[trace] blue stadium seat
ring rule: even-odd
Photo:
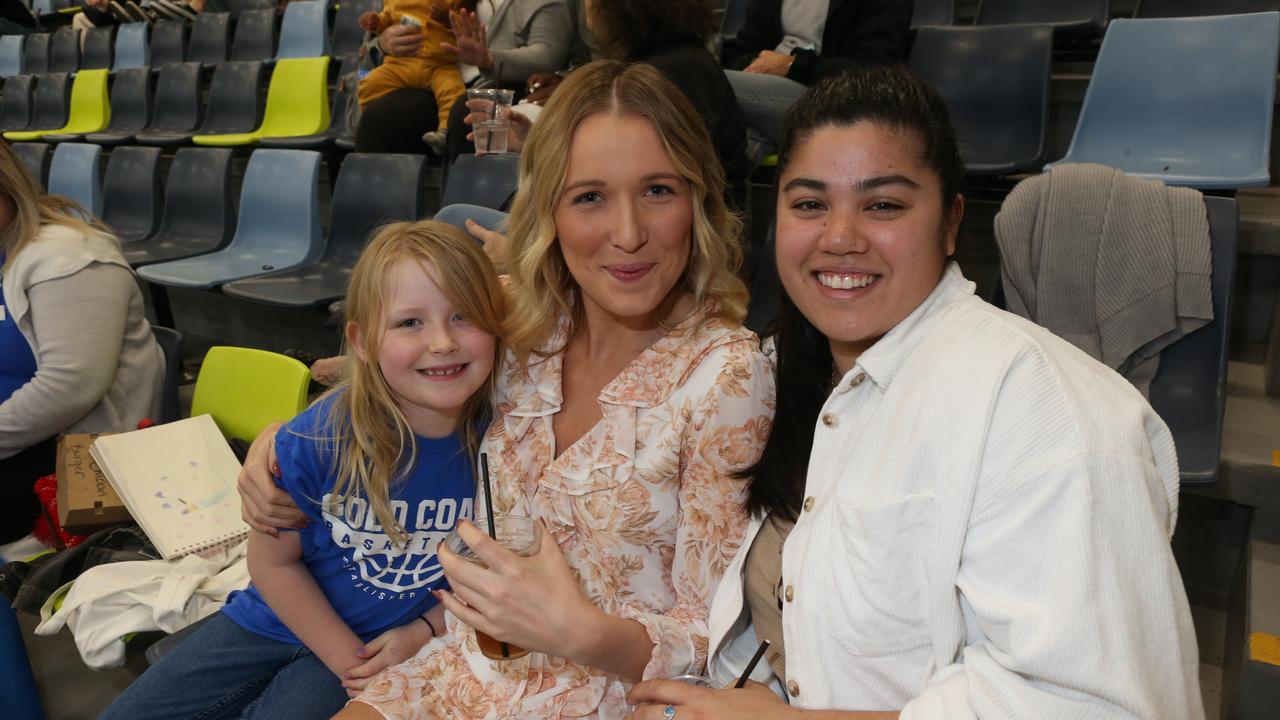
[[[343,160],[333,195],[329,235],[324,255],[318,262],[302,269],[227,283],[222,289],[227,294],[269,304],[296,307],[310,307],[327,303],[344,296],[351,271],[371,232],[383,224],[399,220],[416,220],[424,214],[423,188],[425,183],[426,156],[418,155],[351,153]]]
[[[148,40],[150,24],[139,22],[136,23],[126,23],[119,26],[116,37],[115,53],[113,70],[147,67],[150,63],[150,46]]]
[[[915,0],[913,10],[911,25],[914,28],[930,26],[949,26],[954,24],[954,0]]]
[[[329,55],[329,37],[327,23],[327,4],[321,0],[295,0],[287,5],[282,21],[278,49],[275,55],[275,59],[318,57]]]
[[[1025,0],[982,0],[978,8],[974,25],[1032,24],[1050,25],[1059,30],[1086,30],[1101,31],[1106,25],[1109,14],[1109,0],[1051,0],[1047,1]]]
[[[258,127],[262,120],[263,112],[260,90],[266,73],[262,61],[230,61],[217,65],[210,83],[205,121],[196,131],[182,134],[181,142],[185,142],[197,135],[249,132]]]
[[[909,65],[913,72],[937,87],[947,103],[968,174],[978,175],[1002,175],[1020,171],[1037,171],[1043,160],[1047,122],[1053,30],[1047,26],[991,26],[983,27],[920,27],[912,48]]]
[[[65,73],[48,73],[37,76],[32,96],[32,106],[30,123],[25,130],[49,130],[63,128],[67,119],[71,84],[69,75]]]
[[[49,169],[52,155],[52,145],[45,143],[36,143],[14,143],[9,146],[14,154],[22,160],[28,171],[42,188],[47,185]]]
[[[230,13],[201,13],[192,25],[187,57],[187,62],[197,62],[207,65],[213,65],[227,60],[230,37]]]
[[[80,69],[80,40],[78,31],[70,27],[62,27],[53,33],[50,44],[49,72],[62,73],[72,73]]]
[[[1134,18],[1166,18],[1255,13],[1259,12],[1280,11],[1280,0],[1139,0]]]
[[[450,169],[441,203],[441,207],[453,204],[473,204],[497,210],[504,210],[517,188],[519,155],[515,153],[459,156]]]
[[[3,92],[0,97],[0,131],[23,130],[29,127],[31,121],[33,92],[36,78],[31,75],[19,75],[6,78],[4,83]]]
[[[61,143],[54,151],[49,177],[48,194],[68,197],[94,216],[101,216],[102,206],[102,194],[99,176],[99,167],[102,150],[101,146],[85,143]]]
[[[1177,19],[1115,20],[1107,31],[1088,88],[1072,142],[1061,163],[1101,163],[1135,175],[1203,189],[1225,189],[1268,185],[1271,129],[1280,38],[1280,12],[1245,15]]]
[[[187,27],[184,22],[171,19],[163,19],[155,22],[152,31],[150,55],[150,66],[158,67],[184,62],[187,33]]]
[[[265,61],[274,58],[277,16],[274,9],[249,10],[241,14],[236,24],[235,34],[232,48],[231,59],[238,61]]]
[[[115,232],[122,243],[136,243],[151,237],[156,232],[160,217],[161,194],[159,168],[161,148],[128,146],[116,148],[109,155],[103,185],[103,209],[102,218]]]
[[[6,601],[0,609],[0,698],[4,698],[5,716],[10,720],[44,720],[41,699],[15,612]]]
[[[364,39],[365,31],[358,24],[358,18],[366,12],[377,12],[381,10],[382,4],[380,0],[344,0],[340,4],[334,19],[330,51],[333,57],[343,59],[357,56]]]
[[[136,134],[133,141],[147,145],[178,145],[190,139],[201,120],[201,105],[200,86],[201,64],[197,62],[188,62],[169,66],[160,70],[156,88],[153,117],[146,129]]]
[[[242,187],[239,220],[234,238],[226,248],[206,255],[141,267],[138,272],[146,280],[162,285],[192,288],[210,288],[234,280],[308,266],[320,258],[324,245],[319,213],[318,184],[321,156],[318,152],[302,150],[259,149],[250,156]]]
[[[163,213],[159,231],[148,240],[124,246],[123,251],[126,260],[134,267],[201,255],[221,249],[230,241],[235,225],[236,214],[232,188],[231,165],[233,150],[218,148],[181,148],[175,153],[165,186]]]
[[[22,74],[24,70],[24,64],[23,43],[26,35],[5,35],[0,37],[0,77],[8,77]]]
[[[24,47],[24,72],[32,75],[47,73],[49,66],[50,45],[51,35],[47,33],[33,33],[26,36]]]
[[[1214,483],[1219,462],[1225,403],[1231,297],[1233,288],[1237,241],[1237,210],[1234,198],[1206,197],[1205,202],[1210,226],[1214,320],[1169,346],[1161,353],[1158,371],[1150,386],[1150,403],[1169,427],[1175,442],[1182,482],[1197,484]]]
[[[111,25],[106,27],[96,27],[89,30],[84,34],[84,43],[81,60],[81,69],[111,69],[113,62],[116,27]]]

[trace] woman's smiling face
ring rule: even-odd
[[[945,205],[941,199],[941,179],[921,158],[921,140],[913,134],[866,120],[849,126],[821,126],[795,147],[781,177],[777,204],[776,259],[782,285],[801,313],[829,339],[838,369],[845,373],[859,355],[913,311],[935,288],[955,247],[955,238],[964,206],[960,197]]]

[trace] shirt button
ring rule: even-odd
[[[816,501],[813,496],[809,496],[804,500],[803,505],[803,510],[806,512],[811,512],[814,506]]]
[[[787,682],[787,690],[789,694],[793,697],[797,697],[799,694],[799,687],[795,680],[791,680]]]
[[[787,585],[784,591],[784,598],[786,602],[792,602],[794,597],[794,590],[792,585]]]
[[[865,379],[865,374],[860,373],[852,377],[849,384],[850,388],[855,388],[859,386]]]
[[[825,426],[829,428],[835,428],[838,424],[838,417],[833,413],[825,413],[822,417],[822,421]]]

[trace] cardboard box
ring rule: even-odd
[[[57,500],[59,522],[66,531],[78,534],[88,534],[109,525],[132,521],[131,515],[90,454],[90,444],[100,434],[69,434],[60,437],[57,446],[56,476],[58,481]]]

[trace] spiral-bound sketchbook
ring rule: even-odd
[[[236,481],[241,466],[210,415],[201,416],[127,433],[98,437],[89,451],[134,518],[166,560],[238,542],[246,537],[250,528],[242,521]]]

